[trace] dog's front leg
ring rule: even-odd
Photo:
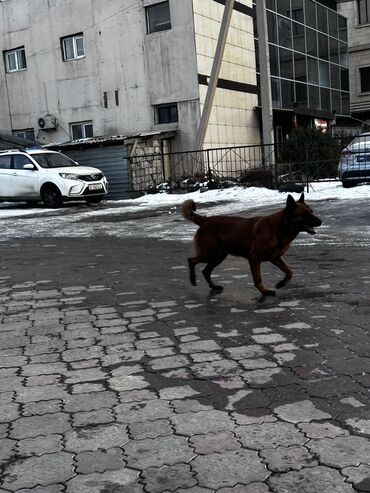
[[[273,260],[271,260],[272,264],[279,268],[281,271],[285,273],[285,277],[280,281],[276,284],[276,288],[280,288],[286,285],[293,275],[292,271],[281,257],[278,258]]]
[[[273,296],[276,294],[275,291],[267,289],[263,284],[262,282],[261,269],[261,262],[256,260],[249,260],[249,262],[254,282],[254,286],[265,296]]]

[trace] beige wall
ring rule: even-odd
[[[204,148],[235,146],[260,143],[258,119],[254,108],[257,104],[257,95],[217,88],[214,103],[206,136]],[[234,10],[232,17],[220,74],[220,78],[235,82],[256,85],[256,76],[254,46],[253,22],[251,17]],[[198,73],[210,77],[212,65],[222,18],[224,6],[212,0],[193,0],[197,65],[198,63]],[[200,104],[202,109],[205,99],[207,86],[200,84]],[[252,1],[244,0],[240,2],[252,8]]]

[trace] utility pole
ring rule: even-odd
[[[272,98],[271,91],[270,63],[269,58],[268,33],[267,25],[266,0],[256,0],[256,9],[258,40],[259,59],[260,69],[260,86],[261,108],[262,132],[262,143],[272,147],[266,148],[264,154],[269,156],[269,162],[264,164],[272,164],[273,158],[274,135],[273,126]]]
[[[213,62],[211,74],[209,82],[205,101],[196,138],[195,147],[196,150],[202,150],[207,129],[212,108],[223,57],[225,47],[229,28],[234,5],[234,0],[226,0],[223,17],[221,25],[215,54]]]

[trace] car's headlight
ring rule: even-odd
[[[77,174],[69,173],[59,173],[60,176],[65,179],[74,180],[79,180],[79,176]]]

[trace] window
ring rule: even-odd
[[[178,122],[178,110],[177,105],[178,104],[174,103],[172,104],[168,104],[160,105],[156,107],[157,117],[157,123],[160,124]]]
[[[146,7],[147,29],[147,33],[152,33],[171,29],[171,22],[170,15],[169,0],[164,2],[159,3]]]
[[[82,58],[85,56],[84,41],[83,35],[84,34],[80,33],[75,35],[66,37],[61,39],[62,50],[63,56],[63,60],[65,61]]]
[[[33,127],[32,129],[16,130],[13,131],[13,135],[17,137],[25,139],[34,141],[35,139],[35,135]]]
[[[0,169],[10,169],[11,165],[11,155],[7,155],[1,156],[0,154]]]
[[[20,47],[13,50],[5,51],[4,53],[6,69],[7,72],[14,72],[24,70],[27,68],[26,62],[25,51],[24,47]]]
[[[359,68],[360,74],[361,93],[362,92],[370,92],[370,66],[366,67]]]
[[[13,168],[16,169],[24,169],[24,165],[29,164],[33,164],[30,159],[26,156],[21,154],[15,154],[13,157]]]
[[[93,137],[93,126],[91,121],[86,121],[88,122],[82,122],[74,123],[70,124],[71,133],[72,137],[72,140],[74,140],[86,138]]]
[[[370,0],[358,0],[357,5],[358,3],[358,20],[359,24],[366,24],[370,23]]]

